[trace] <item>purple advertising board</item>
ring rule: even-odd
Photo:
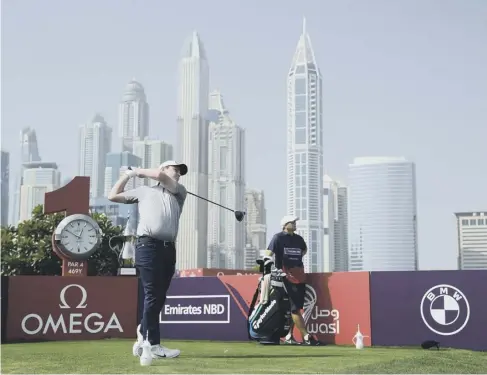
[[[440,342],[441,347],[459,348],[477,350],[487,350],[487,270],[470,270],[468,271],[426,271],[404,272],[371,272],[370,278],[371,298],[371,315],[372,345],[387,346],[419,346],[424,340],[435,340]]]
[[[244,341],[249,339],[246,327],[247,317],[247,303],[237,290],[216,277],[173,278],[168,294],[165,305],[162,310],[159,319],[160,323],[161,339],[201,340]]]

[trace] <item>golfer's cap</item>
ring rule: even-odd
[[[177,163],[177,162],[173,160],[168,160],[170,161],[166,161],[160,165],[160,169],[162,169],[169,166],[176,166],[180,168],[180,175],[182,176],[186,174],[188,172],[188,168],[186,164],[181,163]]]
[[[281,220],[281,227],[284,227],[287,223],[291,222],[295,222],[295,221],[299,220],[299,217],[291,215],[285,215]]]

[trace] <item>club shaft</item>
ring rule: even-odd
[[[207,199],[198,195],[195,194],[188,191],[187,192],[187,193],[196,197],[204,200],[208,202],[216,205],[220,207],[228,210],[232,212],[236,212],[235,211],[229,208],[215,202]]]
[[[235,210],[233,210],[229,208],[215,202],[207,199],[196,194],[192,193],[188,191],[187,192],[187,193],[196,197],[204,200],[208,202],[216,205],[222,208],[229,210],[231,212],[235,213]],[[132,170],[131,166],[129,166],[128,169],[131,170]]]

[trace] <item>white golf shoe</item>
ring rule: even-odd
[[[180,350],[176,349],[170,349],[161,345],[151,345],[152,359],[163,358],[174,358],[180,356]],[[133,356],[138,357],[142,355],[143,350],[142,345],[144,341],[144,338],[140,332],[140,324],[137,328],[137,339],[133,346]]]
[[[140,357],[142,354],[142,344],[144,340],[144,339],[141,333],[140,332],[141,325],[139,324],[137,327],[137,339],[133,346],[133,355],[137,357]]]
[[[170,349],[165,347],[161,345],[154,345],[151,347],[152,357],[153,359],[164,358],[174,358],[179,356],[180,354],[180,350],[176,349]]]

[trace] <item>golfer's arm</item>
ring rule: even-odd
[[[139,177],[145,178],[149,178],[155,180],[159,182],[167,189],[173,194],[177,194],[179,189],[179,184],[158,168],[151,169],[137,169],[137,173]]]
[[[126,197],[120,194],[124,192],[124,189],[127,183],[130,179],[131,178],[127,175],[123,175],[115,184],[108,195],[108,199],[113,202],[120,203],[129,203],[129,199]]]

